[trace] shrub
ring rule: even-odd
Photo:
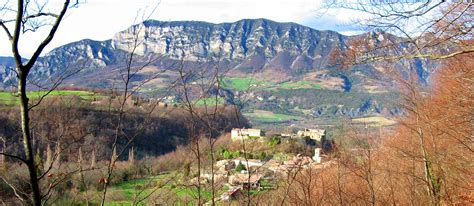
[[[240,163],[236,166],[235,171],[237,172],[241,172],[242,170],[246,170],[246,168],[244,164],[241,163],[243,162],[238,162]]]
[[[222,154],[223,158],[226,159],[232,159],[233,158],[233,154],[227,150],[225,150]]]
[[[248,139],[251,140],[256,140],[260,138],[261,137],[255,136],[248,136]]]
[[[268,143],[269,146],[274,147],[276,145],[280,144],[281,142],[281,137],[275,136],[273,137],[272,137],[270,141]]]

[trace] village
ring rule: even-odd
[[[207,172],[201,173],[201,181],[209,183],[212,177],[215,183],[221,183],[225,185],[228,190],[217,196],[215,201],[229,201],[236,200],[243,195],[250,191],[252,192],[272,189],[275,183],[291,174],[294,174],[305,169],[321,169],[330,166],[331,162],[322,152],[323,150],[321,147],[322,143],[326,138],[326,130],[320,129],[304,129],[294,133],[283,133],[276,135],[279,139],[278,141],[290,144],[297,142],[308,146],[313,152],[312,156],[301,154],[292,155],[285,159],[272,158],[268,159],[258,159],[239,157],[223,159],[216,162],[213,173]],[[271,139],[265,137],[264,132],[260,129],[248,128],[234,128],[231,132],[232,143],[241,145],[250,144],[255,141],[270,143],[275,137]],[[195,177],[192,182],[197,182]]]

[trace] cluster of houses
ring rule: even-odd
[[[296,134],[290,133],[284,133],[280,134],[281,137],[290,138],[308,138],[315,141],[321,142],[326,135],[326,130],[320,129],[309,129],[305,128],[305,129],[297,131],[297,133]],[[262,130],[258,129],[251,128],[245,129],[247,128],[234,128],[231,132],[231,139],[234,141],[239,141],[247,139],[254,137],[254,138],[258,138],[263,136],[263,134]]]
[[[264,161],[253,159],[248,159],[238,158],[226,160],[221,160],[216,163],[217,171],[214,178],[216,180],[222,180],[227,179],[227,183],[229,186],[229,190],[221,195],[220,200],[229,200],[237,198],[243,190],[251,189],[252,190],[258,190],[262,189],[262,180],[267,179],[272,179],[276,177],[285,177],[293,173],[301,171],[308,168],[319,168],[324,167],[325,163],[321,163],[320,148],[315,148],[315,155],[311,157],[300,155],[293,157],[293,159],[281,162],[274,160]],[[231,175],[231,174],[239,164],[245,165],[245,169],[239,172]]]
[[[276,177],[284,177],[294,172],[309,168],[316,168],[324,166],[325,163],[321,163],[321,148],[315,148],[314,152],[314,156],[310,157],[309,156],[297,155],[291,159],[286,161],[279,161],[272,159],[268,161],[264,161],[255,159],[250,159],[238,158],[221,160],[216,162],[216,171],[213,178],[226,181],[229,186],[229,190],[225,192],[221,195],[220,200],[224,201],[236,198],[242,194],[242,190],[260,190],[262,187],[262,180],[275,178]],[[294,134],[289,134],[281,135],[282,137],[293,138],[308,138],[317,141],[322,141],[326,134],[326,130],[316,129],[303,129]],[[253,138],[259,138],[263,136],[263,132],[259,129],[246,129],[236,128],[231,131],[231,137],[233,141],[240,141]],[[235,172],[238,165],[242,165],[246,168],[239,172]]]

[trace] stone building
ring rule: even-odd
[[[239,140],[246,139],[250,137],[260,137],[262,136],[262,132],[260,129],[256,129],[234,128],[231,132],[231,139],[234,141]]]
[[[297,136],[301,138],[306,137],[308,137],[313,140],[321,142],[321,140],[325,137],[326,133],[326,131],[322,129],[309,129],[305,128],[304,130],[301,130],[297,132]]]
[[[261,185],[260,184],[261,179],[263,176],[259,174],[251,174],[249,177],[249,174],[236,174],[229,177],[229,184],[236,186],[240,186],[243,189],[249,189],[247,188],[254,189],[260,189]]]

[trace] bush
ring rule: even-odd
[[[276,145],[280,144],[281,142],[281,137],[277,136],[273,136],[275,137],[272,137],[270,141],[268,143],[269,146],[274,147]]]
[[[222,154],[223,158],[226,159],[232,159],[233,158],[233,154],[227,150],[225,150]]]
[[[225,159],[231,159],[236,158],[241,156],[240,150],[239,152],[238,150],[233,152],[226,149],[223,149],[221,152],[222,158]]]
[[[234,151],[232,155],[233,158],[240,157],[241,155],[240,151]]]
[[[261,137],[255,136],[248,136],[248,139],[251,140],[256,140],[260,138]]]
[[[128,181],[134,179],[141,177],[138,174],[137,176],[136,167],[131,166],[126,163],[118,162],[117,161],[115,165],[116,167],[113,172],[112,178],[111,179],[111,183],[114,184],[115,184]]]
[[[240,173],[242,170],[246,170],[246,168],[244,164],[241,163],[243,162],[238,162],[240,163],[236,166],[235,171]]]

